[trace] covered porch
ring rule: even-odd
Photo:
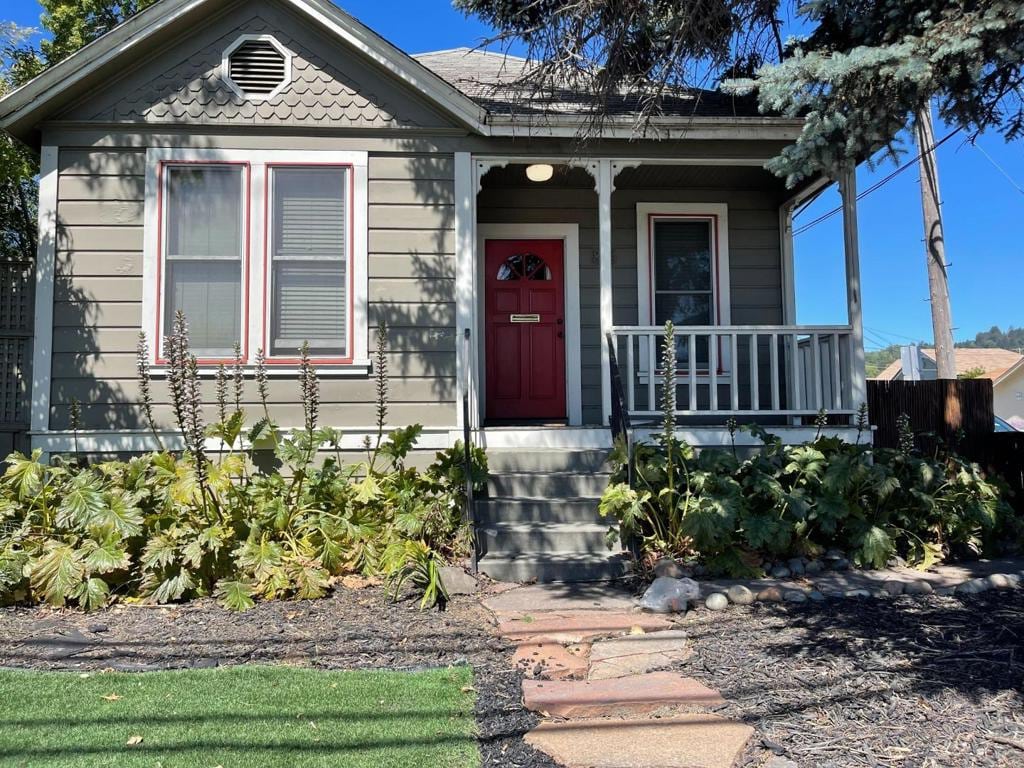
[[[719,443],[729,418],[805,434],[822,408],[828,412],[830,429],[850,430],[865,393],[854,175],[848,172],[840,182],[843,201],[847,307],[828,325],[802,326],[796,322],[792,224],[793,210],[825,184],[790,190],[763,168],[766,149],[759,146],[757,155],[696,153],[692,156],[577,159],[538,154],[456,155],[456,291],[458,386],[469,402],[460,419],[495,442],[534,444],[553,445],[550,432],[572,430],[587,445],[607,430],[614,411],[627,411],[634,428],[652,428],[660,418],[664,376],[660,362],[665,319],[676,324],[676,415],[680,428],[701,436],[700,444]]]

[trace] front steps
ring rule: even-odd
[[[610,472],[606,465],[608,451],[601,450],[530,450],[492,449],[488,454],[490,472],[486,497],[478,500],[476,510],[482,553],[479,569],[492,578],[501,581],[577,582],[611,580],[628,574],[628,559],[623,553],[610,551],[604,541],[609,524],[598,515],[598,503],[609,482]]]

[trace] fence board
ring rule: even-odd
[[[872,380],[868,382],[868,404],[871,423],[876,428],[874,444],[884,447],[896,447],[898,443],[898,419],[905,413],[910,419],[910,425],[915,434],[932,433],[950,442],[962,434],[973,435],[992,434],[994,429],[993,392],[992,383],[989,379],[967,379],[963,380],[899,381],[882,381]]]

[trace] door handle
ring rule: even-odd
[[[563,318],[558,318],[556,321],[558,325],[563,325]]]

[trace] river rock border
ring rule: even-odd
[[[661,560],[654,568],[655,580],[640,603],[647,610],[664,613],[683,612],[688,607],[702,607],[710,611],[724,611],[731,605],[744,606],[757,602],[800,604],[840,599],[878,599],[902,596],[952,595],[967,596],[994,590],[1010,590],[1024,588],[1024,558],[940,566],[927,572],[910,569],[901,562],[894,562],[890,568],[878,570],[860,570],[851,568],[850,562],[841,552],[830,550],[823,558],[815,560],[795,558],[783,563],[770,564],[766,569],[769,577],[752,580],[693,580],[690,576],[701,576],[699,567],[693,568],[668,560]],[[658,599],[663,595],[672,593],[690,598],[686,601]]]

